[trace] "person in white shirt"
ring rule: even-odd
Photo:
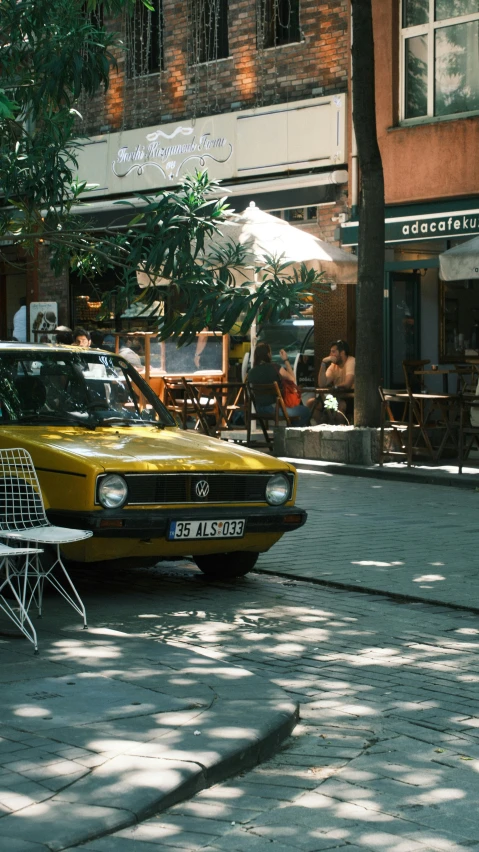
[[[27,315],[26,298],[22,296],[19,301],[20,306],[14,315],[13,320],[13,339],[19,342],[27,342]]]

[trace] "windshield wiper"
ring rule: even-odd
[[[96,418],[97,425],[107,425],[105,426],[113,425],[142,426],[154,426],[162,429],[165,428],[165,424],[155,421],[147,421],[140,418],[130,418],[119,416],[111,416]]]
[[[14,423],[22,423],[35,425],[37,423],[61,423],[80,426],[90,430],[95,430],[96,426],[95,422],[90,420],[87,421],[76,417],[72,414],[65,412],[57,414],[56,412],[43,412],[35,414],[24,415],[15,419]]]
[[[108,416],[110,417],[98,418],[96,420],[97,425],[128,425],[128,426],[141,424],[143,422],[140,420],[134,420],[129,418],[118,416]]]

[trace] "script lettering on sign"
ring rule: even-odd
[[[124,178],[133,172],[141,176],[146,168],[154,168],[159,170],[166,181],[176,181],[187,163],[193,161],[192,165],[204,168],[208,159],[218,163],[226,163],[233,153],[233,144],[222,136],[215,137],[211,133],[205,132],[198,136],[194,133],[194,127],[180,126],[170,133],[158,129],[145,135],[145,142],[130,148],[124,146],[119,149],[112,165],[112,170],[116,177]]]

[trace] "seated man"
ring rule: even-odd
[[[329,355],[325,356],[322,361],[318,377],[318,387],[322,388],[327,387],[331,387],[336,391],[343,391],[348,392],[353,391],[354,387],[355,367],[355,358],[349,354],[349,346],[346,341],[340,339],[331,343]],[[337,396],[339,410],[345,413],[347,408],[347,404],[348,400],[339,393]],[[316,415],[321,407],[320,403],[316,401],[315,408]],[[314,400],[312,400],[307,402],[312,407]]]

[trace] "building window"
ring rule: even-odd
[[[163,70],[163,0],[152,0],[151,4],[155,9],[150,10],[141,2],[136,3],[132,15],[127,17],[127,31],[126,35],[127,51],[127,74],[130,78],[149,75]]]
[[[104,24],[104,18],[103,7],[102,3],[98,3],[94,8],[88,8],[88,4],[85,2],[82,7],[82,12],[87,21],[88,21],[97,29],[102,29]]]
[[[228,34],[228,0],[191,0],[191,23],[192,55],[190,59],[191,64],[199,64],[214,61],[228,57],[229,53]]]
[[[268,48],[301,41],[299,19],[299,0],[258,0],[257,13],[257,38],[258,48]]]
[[[479,0],[403,0],[402,7],[403,119],[410,119],[451,115],[479,110]]]
[[[298,208],[287,208],[270,211],[270,214],[289,222],[294,223],[305,222],[317,220],[317,207],[300,207]]]

